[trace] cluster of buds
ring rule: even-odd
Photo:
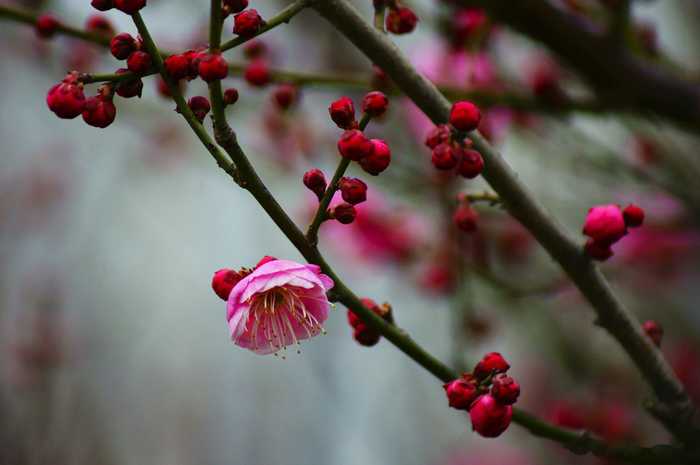
[[[506,430],[512,419],[512,406],[518,399],[520,392],[520,385],[506,373],[510,366],[499,353],[493,352],[485,355],[477,364],[472,373],[467,373],[443,386],[445,390],[448,401],[450,407],[469,412],[473,430],[485,437],[497,437]]]
[[[471,148],[471,141],[465,138],[465,133],[477,128],[481,119],[480,111],[473,103],[465,101],[455,102],[452,107],[449,124],[438,125],[430,131],[425,140],[425,145],[432,150],[431,158],[432,164],[440,171],[455,171],[462,176],[469,179],[474,178],[483,172],[484,162],[479,152]]]
[[[102,128],[106,127],[112,123],[116,116],[116,108],[113,102],[114,85],[105,84],[100,87],[96,96],[86,99],[84,94],[83,87],[77,72],[71,72],[66,75],[62,82],[55,85],[48,91],[46,99],[47,105],[59,118],[72,119],[82,114],[84,121],[91,126]]]
[[[398,35],[410,33],[414,30],[418,21],[418,17],[412,9],[402,5],[398,0],[374,0],[375,11],[381,11],[388,6],[388,12],[385,19],[385,24],[387,31]]]
[[[642,226],[644,219],[644,211],[636,205],[631,204],[623,209],[614,204],[593,206],[588,212],[583,229],[583,234],[589,237],[584,247],[585,253],[592,259],[604,261],[614,255],[611,246],[627,234],[627,229]]]
[[[266,45],[262,41],[255,39],[247,42],[243,51],[245,56],[249,61],[244,70],[244,78],[248,84],[254,87],[264,87],[272,81],[272,76],[268,62],[268,50]]]
[[[361,345],[369,347],[376,345],[379,341],[381,337],[380,333],[370,327],[364,322],[360,318],[352,309],[348,309],[347,314],[348,323],[353,328],[353,339]],[[389,323],[393,323],[393,319],[391,306],[386,303],[379,305],[373,300],[369,298],[362,298],[361,301],[364,307],[383,319]]]
[[[384,140],[367,138],[362,131],[358,122],[355,117],[355,110],[353,101],[348,97],[342,97],[329,105],[329,114],[331,118],[338,127],[345,130],[338,141],[337,146],[340,155],[346,159],[357,162],[364,171],[372,175],[378,175],[389,166],[391,159],[391,153],[388,145]],[[336,206],[329,212],[329,216],[343,224],[350,224],[355,220],[357,213],[354,206],[366,200],[367,186],[363,181],[357,178],[342,177],[335,186],[330,186],[333,191],[340,190],[344,202]],[[386,95],[378,91],[373,91],[365,95],[362,102],[363,119],[367,121],[371,118],[379,118],[385,114],[389,103]],[[306,187],[316,194],[320,201],[326,190],[327,182],[322,172],[316,168],[306,172],[303,180]]]

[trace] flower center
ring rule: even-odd
[[[314,315],[308,311],[304,302],[293,289],[286,287],[276,287],[256,296],[251,305],[251,316],[253,316],[252,336],[253,346],[256,351],[259,347],[260,336],[264,337],[266,344],[275,348],[275,356],[280,349],[286,350],[287,345],[295,344],[299,346],[299,339],[309,338],[325,331]],[[296,353],[300,353],[299,348]]]

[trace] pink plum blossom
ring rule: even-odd
[[[227,304],[227,317],[232,339],[235,344],[260,354],[274,353],[300,341],[318,335],[324,331],[322,325],[327,318],[330,304],[325,293],[335,285],[329,277],[321,273],[320,269],[317,265],[302,264],[287,260],[273,260],[264,263],[236,284],[229,296]]]

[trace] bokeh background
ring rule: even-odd
[[[2,21],[0,27],[2,102],[0,114],[0,462],[42,464],[477,464],[595,463],[528,435],[515,424],[497,440],[472,435],[466,414],[448,409],[441,384],[385,341],[366,349],[353,341],[342,305],[331,312],[326,336],[313,339],[285,360],[255,355],[230,343],[223,304],[210,289],[211,274],[218,268],[252,266],[264,255],[300,260],[300,256],[251,199],[218,169],[150,79],[146,79],[142,100],[117,100],[117,123],[102,131],[75,120],[59,120],[45,107],[45,92],[69,70],[112,72],[118,65],[105,50],[64,37],[42,42],[28,26]],[[358,294],[392,304],[398,324],[438,358],[467,369],[486,351],[503,352],[522,387],[521,405],[561,425],[590,428],[607,438],[651,444],[669,439],[639,405],[649,395],[634,368],[610,337],[594,325],[592,311],[533,240],[496,206],[477,204],[481,218],[479,234],[456,239],[422,139],[430,127],[411,104],[393,96],[389,117],[367,130],[389,142],[395,159],[386,174],[375,179],[355,170],[370,186],[369,199],[356,226],[323,226],[321,244],[331,263]],[[690,132],[632,115],[544,114],[491,110],[485,131],[539,199],[572,233],[577,235],[590,205],[637,202],[647,211],[647,224],[624,239],[603,269],[639,320],[656,319],[667,330],[662,348],[694,396],[698,396],[698,278],[700,249],[697,138]],[[334,145],[340,131],[327,118],[328,103],[343,94],[359,101],[367,89],[306,86],[297,107],[283,114],[271,104],[270,88],[247,86],[238,73],[224,82],[239,89],[242,98],[228,113],[245,150],[281,203],[303,225],[315,203],[300,181],[303,171],[318,165],[329,175],[338,159]],[[435,81],[467,89],[489,88],[496,81],[529,94],[529,79],[541,63],[554,63],[545,49],[501,27],[484,47],[451,52],[439,32],[455,11],[439,1],[410,1],[422,21],[414,34],[393,39]],[[371,65],[311,11],[263,36],[275,68],[371,78]],[[634,2],[634,19],[655,28],[659,66],[680,66],[691,76],[700,71],[697,43],[700,1]],[[182,50],[204,38],[209,1],[149,1],[144,17],[161,47]],[[52,11],[68,24],[79,26],[95,11],[83,0],[11,2],[32,11]],[[561,85],[573,95],[588,96],[585,86],[561,65]],[[128,17],[115,11],[105,13],[118,31],[136,32]],[[287,2],[251,1],[264,17],[275,15]],[[187,95],[207,95],[201,80],[189,83]],[[488,188],[481,180],[460,186],[467,193]],[[358,7],[371,19],[370,1],[357,1]],[[243,53],[234,49],[226,58],[243,64]]]

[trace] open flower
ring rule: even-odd
[[[274,260],[263,264],[236,284],[229,296],[227,306],[227,317],[232,339],[235,344],[261,354],[275,353],[301,340],[313,337],[324,331],[322,325],[327,318],[330,304],[325,293],[335,285],[330,278],[320,272],[320,268],[316,265],[302,264],[286,260]]]

